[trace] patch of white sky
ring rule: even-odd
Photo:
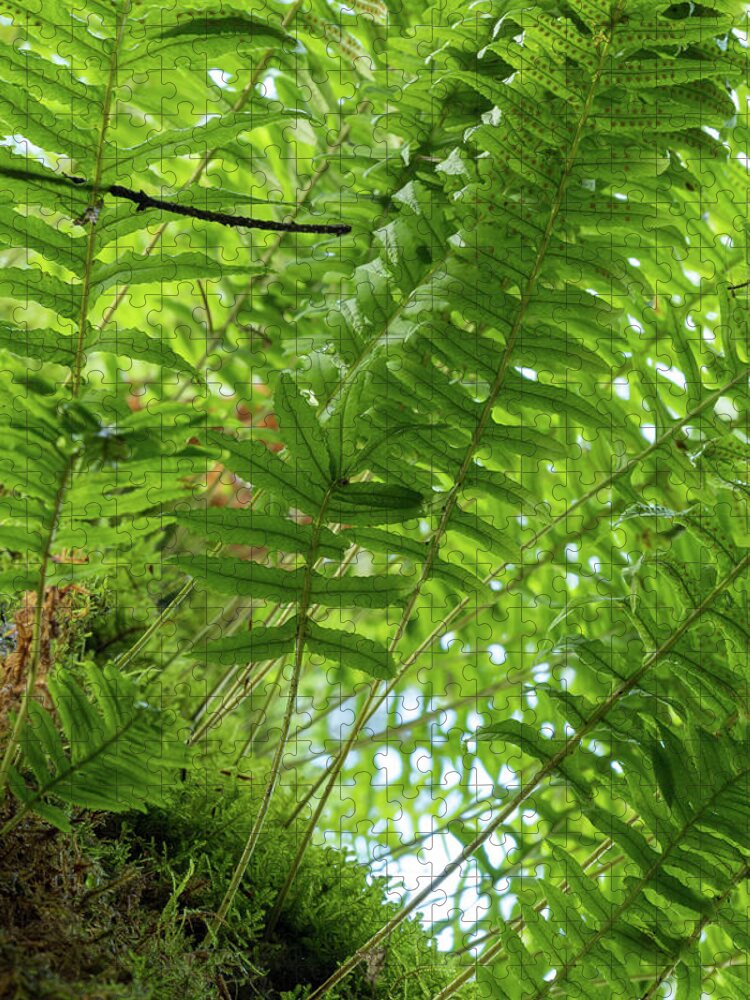
[[[477,833],[491,821],[499,790],[518,787],[518,774],[506,764],[501,764],[494,775],[476,754],[474,742],[468,738],[462,763],[453,758],[444,758],[428,744],[420,744],[405,759],[399,742],[379,747],[371,758],[375,766],[374,781],[380,788],[392,784],[408,784],[414,796],[400,814],[375,822],[367,831],[354,837],[351,845],[363,861],[370,863],[371,876],[388,875],[394,899],[402,899],[424,887],[426,880],[440,871],[462,850],[463,843],[450,832],[438,828],[472,801],[478,804],[471,821]],[[471,860],[449,878],[421,910],[424,921],[437,924],[460,912],[458,940],[450,926],[436,934],[437,947],[447,950],[464,943],[464,937],[487,912],[487,877]],[[397,713],[400,725],[419,719],[426,713],[440,707],[440,699],[426,698],[422,690],[413,686],[398,694]],[[484,851],[493,867],[500,868],[517,845],[514,839],[506,835],[490,839]],[[422,838],[419,845],[395,857],[372,845],[371,835],[387,835],[390,844]],[[448,708],[434,719],[435,733],[447,733],[457,725],[458,714]],[[487,713],[470,708],[461,724],[469,734],[488,722]],[[508,651],[501,643],[491,643],[481,651],[496,666],[508,660]],[[466,645],[451,630],[439,640],[443,652]],[[536,684],[549,678],[551,667],[549,662],[539,662],[532,671]],[[506,893],[499,904],[504,918],[510,917],[516,898]],[[388,724],[388,712],[384,706],[370,724],[377,732]],[[521,821],[529,827],[539,823],[537,814],[529,811]],[[527,707],[533,708],[538,703],[531,687],[525,693]],[[332,716],[332,728],[338,733],[340,720]],[[496,883],[493,892],[498,893],[503,887]],[[512,716],[523,718],[520,708]],[[544,732],[551,735],[551,725]]]
[[[226,89],[230,87],[231,83],[231,75],[225,71],[217,68],[215,68],[208,71],[208,75],[212,82],[218,87],[222,89]]]
[[[235,75],[219,68],[214,68],[208,71],[208,76],[215,85],[221,89],[228,89],[232,87],[233,81]],[[276,70],[269,70],[260,83],[264,96],[269,99],[274,100],[278,100],[278,93],[274,78],[276,74]]]

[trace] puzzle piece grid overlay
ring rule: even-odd
[[[312,994],[316,998],[363,971],[376,988],[394,930],[413,912],[459,965],[441,1000],[473,981],[481,997],[747,995],[747,603],[748,527],[747,32],[741,4],[678,6],[575,0],[556,6],[440,3],[421,11],[377,3],[203,4],[190,8],[56,1],[41,8],[12,3],[1,23],[4,143],[0,147],[1,356],[0,583],[3,594],[2,781],[21,808],[63,827],[70,807],[122,811],[158,805],[190,766],[233,779],[256,818],[215,920],[230,914],[269,810],[280,809],[296,840],[270,919],[275,920],[311,844],[353,849],[402,907]],[[42,769],[33,747],[48,725],[63,730]],[[88,763],[94,732],[114,747]]]

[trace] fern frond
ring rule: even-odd
[[[144,811],[150,805],[163,804],[171,784],[187,761],[184,741],[180,738],[173,715],[148,704],[136,683],[110,666],[99,668],[88,662],[83,669],[85,686],[73,675],[59,674],[47,681],[60,729],[47,709],[35,702],[29,708],[29,719],[20,733],[22,764],[10,769],[10,787],[21,805],[1,832],[7,833],[30,812],[36,812],[59,829],[71,831],[68,815],[53,803],[55,799],[74,807],[115,812],[134,810]]]

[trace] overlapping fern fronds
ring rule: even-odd
[[[70,5],[6,5],[0,115],[6,137],[0,167],[34,166],[35,178],[2,177],[3,376],[0,523],[6,594],[121,573],[126,551],[134,579],[153,574],[150,617],[137,616],[142,635],[117,664],[180,680],[196,743],[208,753],[226,737],[238,768],[247,752],[270,757],[259,817],[215,924],[230,908],[284,765],[295,761],[300,845],[284,893],[316,828],[347,812],[344,782],[395,737],[415,744],[401,763],[417,793],[398,804],[418,843],[426,816],[446,812],[452,861],[321,989],[330,989],[380,948],[398,922],[450,882],[459,893],[477,875],[486,906],[468,930],[480,954],[444,997],[476,972],[495,996],[600,995],[602,969],[623,996],[656,996],[667,982],[696,997],[712,951],[746,948],[740,917],[746,901],[748,395],[746,39],[743,6],[574,0],[558,4],[438,3],[425,11],[358,2],[343,10],[316,3],[198,5],[168,14],[153,4],[91,4],[85,19]],[[105,195],[117,183],[208,209],[352,224],[352,238],[259,237],[134,209]],[[6,754],[5,770],[29,808],[47,799],[26,788],[12,754],[19,742],[42,790],[44,778],[24,716],[52,731],[29,696]],[[394,808],[387,781],[354,790],[373,837],[388,847]],[[312,747],[329,765],[313,771],[293,735],[305,724]],[[177,623],[176,650],[148,645],[166,623]],[[743,996],[733,971],[712,970],[727,996]],[[333,689],[355,707],[343,736]],[[409,715],[407,684],[430,711]],[[86,177],[92,188],[59,185],[62,173]],[[459,802],[435,804],[451,780]],[[98,764],[116,779],[118,762],[104,754]]]

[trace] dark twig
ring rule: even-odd
[[[184,206],[172,201],[155,198],[141,191],[137,192],[121,185],[113,185],[107,191],[114,196],[128,199],[138,205],[138,212],[151,208],[156,208],[176,214],[230,226],[278,232],[343,235],[351,231],[351,227],[343,224],[329,225],[286,223],[267,220],[256,220],[252,218],[205,210]]]
[[[121,185],[112,185],[107,188],[101,188],[100,192],[128,200],[136,204],[138,212],[153,208],[183,216],[234,227],[286,233],[324,234],[341,236],[351,232],[351,226],[344,224],[302,224],[294,222],[287,223],[270,220],[261,220],[191,207],[169,200],[154,197],[142,191],[137,191]],[[74,185],[79,189],[90,190],[92,185],[83,178],[67,175],[57,176],[9,168],[0,168],[0,176],[7,176],[32,182],[36,180],[49,184],[67,186]]]

